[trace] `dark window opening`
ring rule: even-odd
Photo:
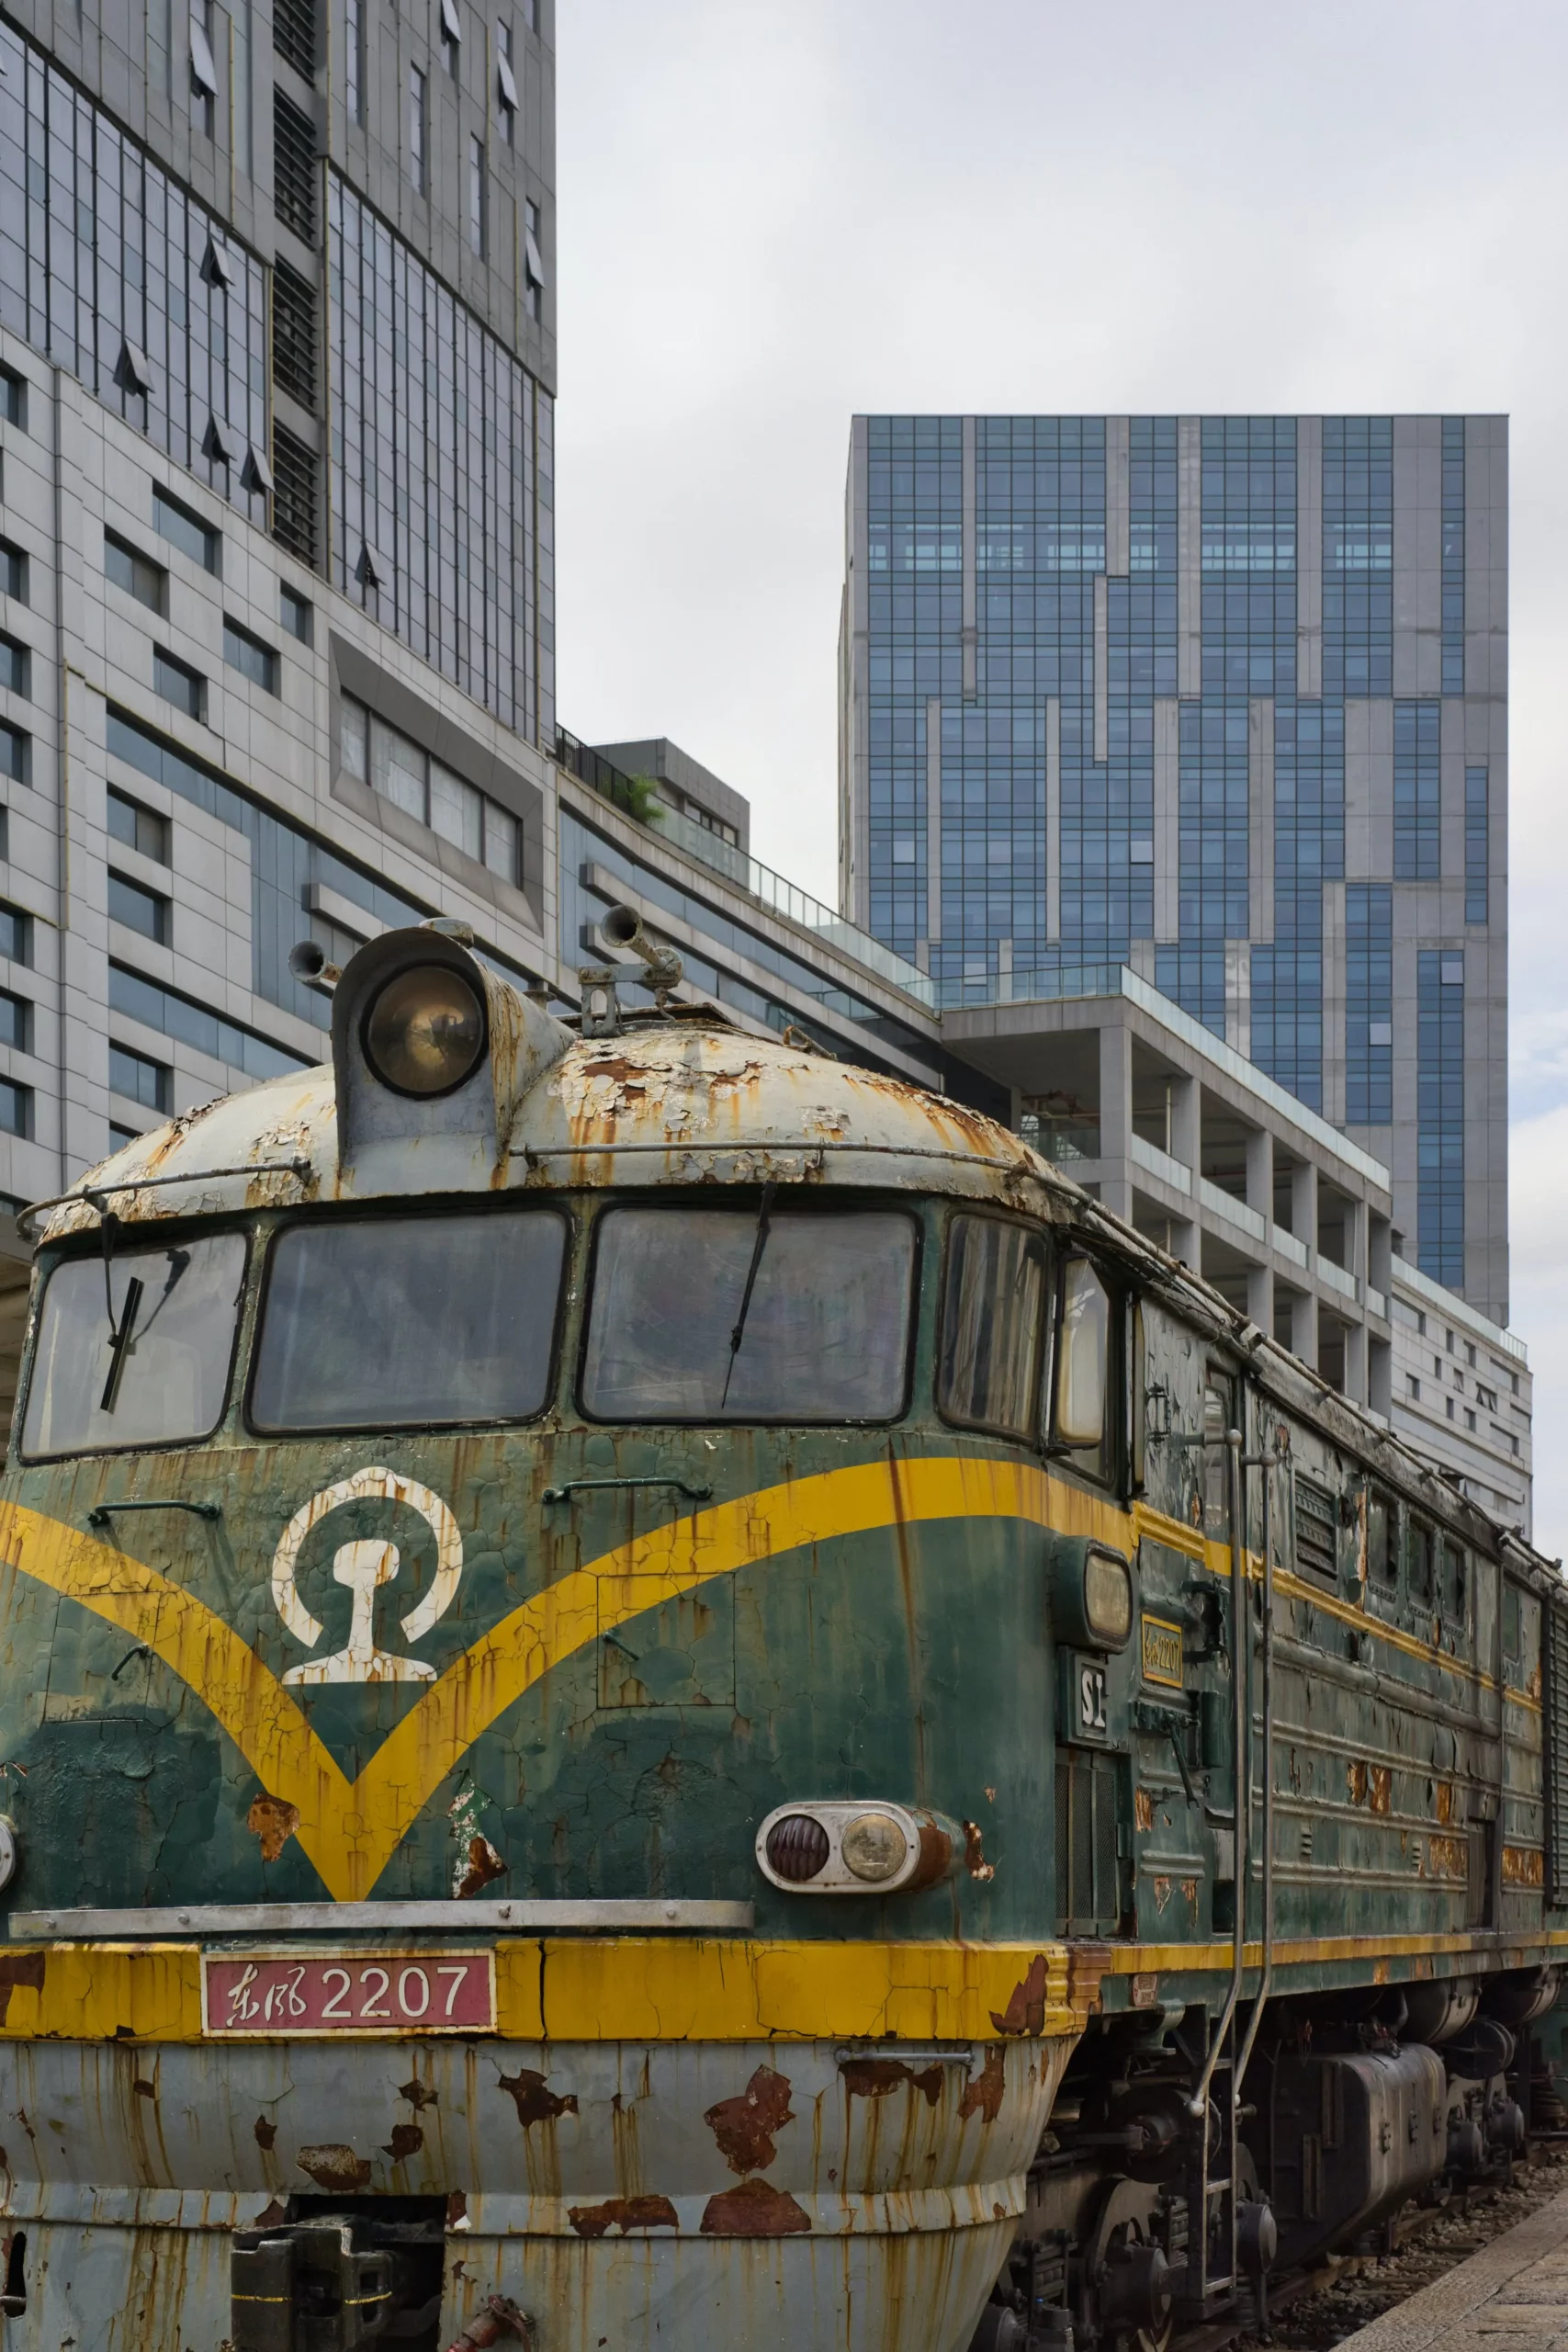
[[[107,793],[107,830],[110,837],[155,862],[166,865],[171,862],[169,820],[153,812],[118,789],[110,786]]]
[[[317,167],[314,127],[308,116],[289,100],[280,87],[274,90],[274,203],[279,220],[306,244],[313,247],[316,240],[317,210]]]
[[[0,686],[23,699],[30,699],[30,650],[26,645],[7,636],[0,635]]]
[[[204,720],[206,707],[206,680],[193,668],[164,649],[155,649],[153,660],[153,684],[156,692],[184,714],[198,721]]]
[[[1367,1567],[1369,1581],[1387,1589],[1397,1585],[1397,1555],[1394,1539],[1396,1524],[1393,1507],[1387,1498],[1374,1493],[1369,1496],[1367,1507]]]
[[[242,627],[226,616],[224,623],[224,652],[226,663],[273,695],[278,692],[276,653]]]
[[[273,277],[272,345],[275,376],[281,388],[303,408],[314,412],[317,396],[317,303],[314,287],[281,259],[275,264]]]
[[[1028,1437],[1033,1430],[1045,1281],[1044,1256],[1037,1236],[995,1218],[959,1215],[950,1226],[938,1372],[938,1400],[943,1413],[957,1421]]]
[[[105,531],[105,572],[107,580],[162,617],[167,613],[167,574],[164,568],[113,534]]]
[[[169,1066],[111,1041],[108,1049],[108,1080],[110,1091],[138,1103],[141,1107],[167,1115],[172,1107],[173,1072]]]
[[[171,904],[168,898],[110,868],[107,877],[107,908],[110,918],[161,945],[168,944],[171,928]]]
[[[304,80],[313,81],[316,68],[317,22],[313,0],[274,0],[273,31],[275,50]]]
[[[1412,1520],[1408,1524],[1407,1536],[1408,1587],[1411,1600],[1428,1605],[1435,1600],[1435,1543],[1432,1530]]]
[[[273,458],[275,480],[273,508],[273,537],[299,560],[314,568],[318,561],[318,510],[317,461],[314,450],[275,419],[273,430]]]
[[[212,575],[220,571],[221,540],[220,532],[163,490],[153,488],[153,522],[158,532]]]

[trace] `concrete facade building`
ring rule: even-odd
[[[859,417],[852,424],[840,649],[841,901],[852,918],[931,975],[944,1008],[1083,995],[1086,973],[1127,966],[1391,1170],[1394,1225],[1409,1260],[1499,1324],[1506,1321],[1506,424],[1500,416],[1371,417]]]

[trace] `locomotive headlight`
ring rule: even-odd
[[[847,1823],[840,1835],[840,1849],[843,1864],[857,1879],[879,1884],[897,1876],[909,1858],[910,1841],[905,1828],[886,1812],[868,1812]]]
[[[473,986],[460,971],[442,965],[422,965],[394,975],[374,998],[365,1019],[362,1050],[376,1078],[398,1093],[431,1098],[452,1091],[470,1076],[486,1048],[485,1011]]]
[[[1091,1548],[1087,1555],[1084,1575],[1084,1618],[1095,1641],[1105,1647],[1119,1649],[1126,1644],[1132,1630],[1132,1599],[1131,1581],[1126,1563],[1113,1554]]]
[[[1120,1553],[1090,1538],[1058,1536],[1052,1539],[1049,1564],[1050,1606],[1056,1638],[1067,1646],[1118,1652],[1127,1645],[1133,1627],[1132,1579],[1127,1561]]]

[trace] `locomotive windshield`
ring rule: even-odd
[[[121,1249],[107,1262],[97,1254],[60,1262],[47,1278],[22,1441],[28,1456],[189,1442],[211,1433],[223,1411],[245,1268],[246,1237],[229,1231],[156,1249]]]
[[[583,1363],[582,1400],[589,1414],[614,1421],[755,1419],[812,1422],[892,1419],[903,1410],[917,1239],[913,1220],[897,1212],[771,1213],[761,1211],[626,1206],[608,1210],[599,1222],[593,1290]]]
[[[278,1236],[272,1254],[252,1388],[251,1419],[273,1431],[525,1419],[540,1411],[547,1396],[566,1237],[566,1221],[552,1210],[367,1217],[293,1226]]]

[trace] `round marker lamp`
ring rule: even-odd
[[[896,1876],[903,1868],[909,1855],[909,1840],[901,1825],[887,1814],[872,1812],[859,1815],[846,1826],[840,1836],[840,1857],[849,1872],[868,1883],[881,1883]]]
[[[394,975],[375,996],[365,1021],[362,1049],[374,1076],[396,1093],[428,1098],[453,1091],[473,1073],[487,1046],[485,1012],[476,989],[460,971],[440,965],[422,965]]]

